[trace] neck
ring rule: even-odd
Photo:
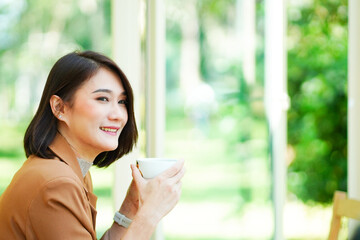
[[[82,154],[79,148],[75,147],[76,145],[71,142],[71,138],[66,135],[63,131],[58,130],[58,132],[66,141],[72,149],[74,152],[77,159],[82,159],[87,161],[88,162],[93,163],[94,159],[95,161],[96,154],[95,156],[90,153],[85,154],[84,151]]]

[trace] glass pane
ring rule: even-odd
[[[273,228],[272,206],[270,199],[271,186],[268,154],[267,127],[264,108],[263,59],[263,45],[262,40],[255,46],[256,38],[262,39],[262,31],[263,7],[261,3],[255,5],[255,1],[167,1],[167,66],[166,70],[167,86],[166,154],[186,159],[187,172],[183,184],[183,194],[179,204],[164,222],[164,228],[167,239],[271,239]]]

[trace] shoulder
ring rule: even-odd
[[[0,226],[2,221],[10,222],[15,221],[18,226],[26,226],[29,218],[34,220],[31,223],[47,221],[54,221],[45,216],[50,216],[55,219],[65,212],[69,215],[75,215],[87,222],[87,215],[89,215],[90,209],[85,190],[81,181],[68,165],[58,159],[44,159],[31,156],[26,161],[13,178],[11,182],[0,198]],[[73,219],[69,217],[69,223]]]
[[[66,190],[72,189],[72,191],[76,190],[77,192],[84,191],[82,182],[68,165],[58,159],[45,159],[34,156],[30,156],[19,170],[14,176],[5,193],[9,198],[16,199],[23,199],[18,203],[28,205],[36,195],[46,190],[50,195],[52,189],[56,188],[60,189],[62,186],[66,186]]]
[[[50,182],[57,179],[63,179],[68,178],[81,185],[81,181],[80,180],[70,166],[63,162],[57,158],[51,159],[46,159],[35,156],[30,156],[19,171],[18,174],[24,178],[31,179],[35,179],[41,182]]]

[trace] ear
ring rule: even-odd
[[[52,95],[50,99],[50,103],[51,109],[55,117],[60,121],[64,121],[64,110],[65,106],[64,102],[60,97],[56,95]]]

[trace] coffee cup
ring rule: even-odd
[[[142,175],[145,179],[149,179],[153,178],[157,176],[163,172],[177,162],[177,160],[176,159],[166,158],[141,158],[136,160],[136,164]]]

